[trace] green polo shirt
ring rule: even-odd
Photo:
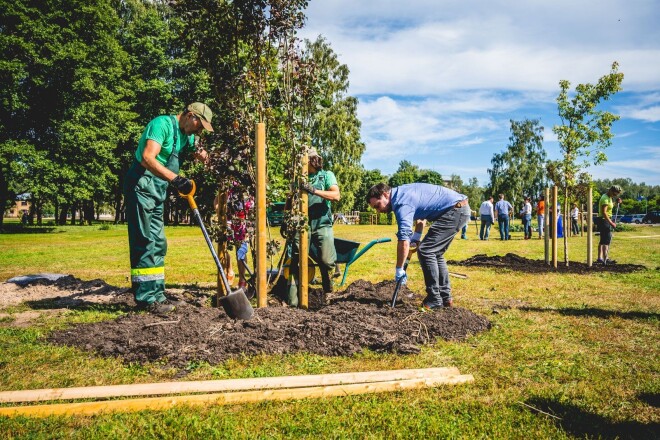
[[[611,214],[614,204],[614,202],[612,198],[606,193],[601,196],[601,197],[599,201],[598,214],[599,217],[604,218],[602,214],[603,211],[602,208],[604,205],[608,206],[609,211]]]
[[[331,210],[331,202],[315,195],[310,194],[308,200],[308,212],[310,223],[310,228],[313,230],[323,227],[332,227],[333,223],[333,216]],[[314,188],[321,190],[328,190],[334,185],[338,185],[336,177],[332,171],[322,170],[308,176],[309,182]]]
[[[174,127],[169,115],[163,115],[155,118],[149,122],[145,128],[139,141],[135,156],[138,163],[142,163],[142,156],[147,140],[151,139],[161,145],[161,149],[156,158],[159,163],[166,165],[173,150],[174,146]],[[194,150],[194,135],[186,136],[180,129],[177,120],[176,129],[178,130],[176,151],[179,153]]]

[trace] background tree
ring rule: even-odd
[[[388,185],[391,187],[395,187],[406,184],[415,182],[419,179],[420,173],[419,166],[412,164],[409,160],[404,160],[399,163],[399,167],[395,173],[389,178]]]
[[[362,173],[360,186],[355,195],[355,201],[353,206],[353,210],[365,212],[371,209],[366,201],[366,196],[370,188],[375,185],[387,181],[387,176],[383,175],[379,169],[375,169],[371,170],[363,170]]]
[[[525,196],[538,197],[546,186],[545,164],[546,154],[542,144],[543,140],[543,128],[538,120],[526,119],[522,121],[511,120],[511,134],[509,138],[509,144],[504,152],[495,154],[491,160],[492,168],[487,170],[491,181],[485,191],[497,198],[497,194],[503,193],[508,201],[515,207],[519,208]]]
[[[362,167],[360,161],[365,148],[360,136],[361,124],[357,116],[358,99],[346,95],[349,85],[349,68],[341,63],[325,38],[320,37],[313,42],[305,40],[306,52],[315,66],[317,75],[317,85],[320,95],[316,97],[317,103],[310,132],[312,146],[316,147],[330,170],[335,173],[341,190],[341,199],[337,205],[336,210],[341,212],[349,209],[355,204],[355,194],[361,184]]]
[[[608,111],[598,109],[599,104],[621,90],[621,84],[625,75],[618,72],[618,62],[613,62],[610,73],[600,78],[596,84],[580,84],[576,86],[575,93],[569,96],[570,82],[566,80],[560,80],[560,93],[557,99],[558,109],[561,124],[553,126],[553,131],[557,136],[562,155],[562,159],[548,163],[548,174],[555,184],[561,187],[565,202],[563,206],[567,208],[570,202],[570,192],[579,182],[588,183],[592,180],[585,170],[589,166],[603,164],[607,159],[604,149],[610,146],[614,135],[611,131],[612,124],[620,117]],[[564,263],[569,266],[567,234],[564,234]]]

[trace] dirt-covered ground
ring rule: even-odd
[[[479,254],[462,261],[449,261],[448,263],[453,265],[468,266],[493,267],[504,268],[517,271],[533,273],[539,273],[548,272],[553,270],[551,266],[545,264],[545,260],[533,260],[511,253],[501,256],[488,256],[485,254]],[[569,261],[569,267],[562,260],[558,262],[557,272],[564,273],[572,273],[585,274],[599,272],[629,273],[634,271],[647,269],[645,266],[632,264],[619,264],[619,263],[604,265],[594,263],[590,268],[586,263],[582,262]]]
[[[344,290],[327,299],[318,288],[310,290],[310,310],[285,307],[274,298],[270,298],[269,307],[255,310],[255,316],[249,321],[230,320],[222,310],[210,306],[210,291],[193,287],[170,292],[187,302],[169,315],[159,316],[136,311],[132,297],[126,290],[111,286],[100,280],[84,281],[69,276],[53,281],[41,280],[20,285],[9,283],[0,284],[0,308],[24,302],[32,308],[31,312],[66,313],[71,310],[89,308],[118,310],[126,312],[115,320],[78,325],[50,334],[46,339],[52,343],[73,346],[104,356],[119,356],[126,362],[157,362],[183,370],[192,362],[203,361],[216,364],[230,358],[245,355],[309,352],[327,356],[350,355],[368,348],[377,351],[408,353],[418,353],[421,345],[432,343],[438,338],[460,341],[471,335],[491,328],[486,318],[460,307],[424,312],[418,310],[422,298],[403,286],[396,308],[391,308],[389,304],[395,285],[390,281],[374,284],[359,279]]]

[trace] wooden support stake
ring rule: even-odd
[[[548,266],[550,262],[549,229],[549,221],[550,213],[549,209],[550,205],[550,193],[549,188],[545,188],[544,195],[545,202],[544,209],[544,217],[543,221],[544,225],[544,232],[543,237],[544,241],[545,263]]]
[[[236,379],[153,383],[63,388],[11,391],[0,392],[0,403],[33,402],[55,400],[120,397],[192,393],[204,393],[250,390],[289,388],[375,382],[398,380],[419,379],[444,376],[454,376],[460,374],[458,369],[454,367],[439,367],[435,368],[411,369],[308,375]]]
[[[307,226],[300,232],[299,247],[299,283],[298,287],[299,303],[299,308],[308,309],[308,298],[309,278],[308,274],[309,242],[309,231]],[[301,190],[301,195],[300,200],[301,204],[300,209],[304,217],[308,217],[308,196],[307,192]],[[307,152],[304,152],[302,162],[302,170],[301,177],[303,181],[307,181],[308,177],[308,165],[309,157]]]
[[[556,185],[553,187],[552,204],[553,219],[552,234],[552,264],[554,269],[557,270],[558,252],[558,243],[557,239],[558,233],[558,215],[559,213],[557,205],[558,197],[558,188]]]
[[[227,225],[227,208],[228,192],[219,187],[217,195],[218,206],[217,206],[216,211],[218,218],[218,223],[221,225]],[[231,270],[231,260],[228,256],[226,243],[217,243],[217,254],[225,271],[225,274],[228,278]],[[216,277],[217,284],[216,287],[216,307],[220,307],[220,298],[227,295],[232,292],[227,292],[223,283],[221,274],[217,270]]]
[[[593,254],[592,250],[593,244],[593,188],[590,186],[587,191],[587,212],[588,210],[587,219],[587,264],[590,268],[593,264]]]
[[[262,308],[267,307],[267,240],[266,205],[266,156],[265,139],[266,137],[265,124],[261,122],[257,124],[255,146],[256,144],[256,172],[257,176],[256,199],[256,227],[257,231],[256,250],[256,273],[257,307]]]
[[[146,410],[166,410],[178,405],[200,406],[209,404],[222,405],[310,398],[331,397],[418,389],[443,385],[466,383],[474,380],[473,375],[454,375],[423,379],[415,379],[395,381],[314,387],[290,388],[271,390],[247,391],[196,395],[160,397],[107,401],[10,407],[0,408],[0,416],[19,416],[44,417],[62,415],[90,415],[113,412],[128,412]]]

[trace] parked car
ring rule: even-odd
[[[619,221],[623,223],[631,223],[640,224],[644,221],[645,214],[628,214],[623,216],[622,216],[620,220]]]
[[[281,225],[283,221],[284,215],[285,202],[275,202],[267,208],[267,219],[270,225],[273,226]]]
[[[647,224],[656,223],[660,223],[660,211],[651,211],[646,214],[643,219],[642,222]]]

